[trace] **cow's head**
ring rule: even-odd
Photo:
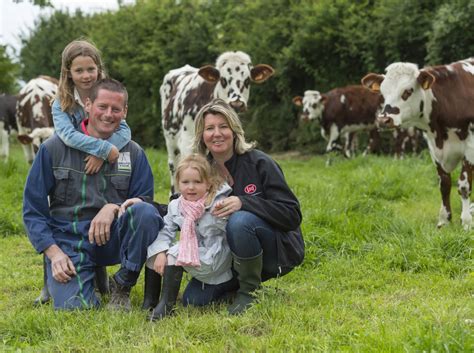
[[[425,91],[430,90],[435,81],[435,77],[427,71],[418,69],[417,65],[410,63],[396,63],[389,65],[386,69],[386,75],[382,75],[370,73],[361,80],[362,84],[372,90],[382,94],[384,101],[383,108],[377,119],[379,126],[394,128],[392,127],[416,125],[418,120],[423,116],[423,112],[425,97]]]
[[[249,95],[251,82],[262,83],[274,74],[274,70],[270,65],[262,64],[252,66],[250,58],[247,54],[239,51],[234,52],[226,52],[220,55],[216,62],[216,66],[208,65],[200,68],[198,72],[201,77],[208,82],[212,83],[216,83],[215,94],[215,98],[221,98],[233,107],[238,112],[246,110]]]
[[[298,96],[293,98],[293,103],[297,106],[302,106],[303,110],[301,116],[302,120],[315,120],[321,121],[324,108],[324,102],[327,98],[323,95],[321,95],[319,91],[312,90],[308,90],[304,92],[304,97]]]

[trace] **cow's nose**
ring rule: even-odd
[[[234,101],[230,103],[231,107],[238,113],[245,111],[245,104],[243,102],[238,100],[239,101]]]
[[[304,122],[308,122],[309,120],[309,114],[308,114],[304,112],[304,113],[301,114],[300,119]]]
[[[391,117],[386,114],[380,114],[377,118],[377,119],[376,123],[379,128],[388,128],[390,129],[395,127],[394,122],[394,121]]]

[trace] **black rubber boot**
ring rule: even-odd
[[[260,288],[261,284],[262,263],[263,257],[262,253],[252,258],[240,258],[233,254],[234,264],[234,268],[237,273],[240,287],[235,298],[233,303],[227,308],[230,315],[237,315],[243,313],[252,305],[255,300],[254,291]]]
[[[47,270],[46,255],[43,255],[43,287],[41,291],[39,296],[34,300],[34,305],[36,306],[45,304],[49,302],[51,298],[47,285]]]
[[[176,302],[180,287],[183,271],[182,266],[166,266],[163,278],[163,284],[160,301],[150,314],[148,318],[152,321],[160,320],[167,316],[171,315],[175,309]]]
[[[95,269],[95,279],[94,284],[97,289],[101,295],[109,294],[109,279],[106,268],[105,266],[97,266]]]
[[[161,287],[161,275],[153,270],[145,266],[144,290],[144,298],[142,306],[142,310],[150,310],[157,306],[160,297]]]

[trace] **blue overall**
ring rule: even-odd
[[[47,261],[48,288],[53,298],[55,309],[91,308],[98,305],[98,300],[95,295],[93,283],[95,266],[121,264],[120,272],[129,271],[136,276],[115,277],[121,286],[133,286],[146,259],[148,245],[152,243],[163,225],[163,221],[155,207],[147,203],[139,203],[129,208],[126,213],[112,223],[110,240],[103,246],[88,243],[88,233],[91,221],[103,206],[108,203],[118,204],[129,198],[141,196],[153,197],[153,178],[149,164],[143,151],[137,144],[131,142],[120,151],[119,162],[112,165],[105,163],[98,174],[86,175],[84,171],[86,153],[68,147],[55,135],[41,145],[28,176],[24,193],[23,218],[30,241],[36,250],[41,253],[54,244],[58,245],[65,254],[69,256],[75,267],[77,274],[67,283],[59,283],[52,277],[51,262]]]

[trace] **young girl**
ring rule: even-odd
[[[214,217],[211,213],[215,204],[221,199],[227,197],[231,191],[230,186],[213,173],[212,169],[206,158],[196,153],[183,159],[178,165],[175,178],[181,197],[170,202],[167,215],[163,218],[165,225],[158,235],[157,239],[148,248],[148,255],[147,266],[163,276],[163,284],[160,301],[150,315],[150,320],[159,320],[173,312],[180,286],[183,268],[193,277],[187,287],[183,296],[183,302],[185,306],[189,304],[200,306],[208,304],[219,299],[228,292],[237,290],[237,282],[233,277],[231,269],[231,254],[225,236],[226,219]],[[176,244],[176,233],[180,229],[180,240]]]
[[[86,160],[85,173],[90,174],[98,173],[105,159],[113,164],[118,158],[120,149],[124,147],[131,139],[131,132],[126,122],[122,121],[118,130],[107,141],[94,138],[77,131],[81,123],[85,118],[84,105],[89,96],[93,84],[98,80],[106,77],[104,66],[101,59],[99,50],[87,40],[75,40],[68,44],[62,52],[62,63],[57,97],[52,106],[52,114],[56,133],[67,146],[78,149],[89,154]]]

